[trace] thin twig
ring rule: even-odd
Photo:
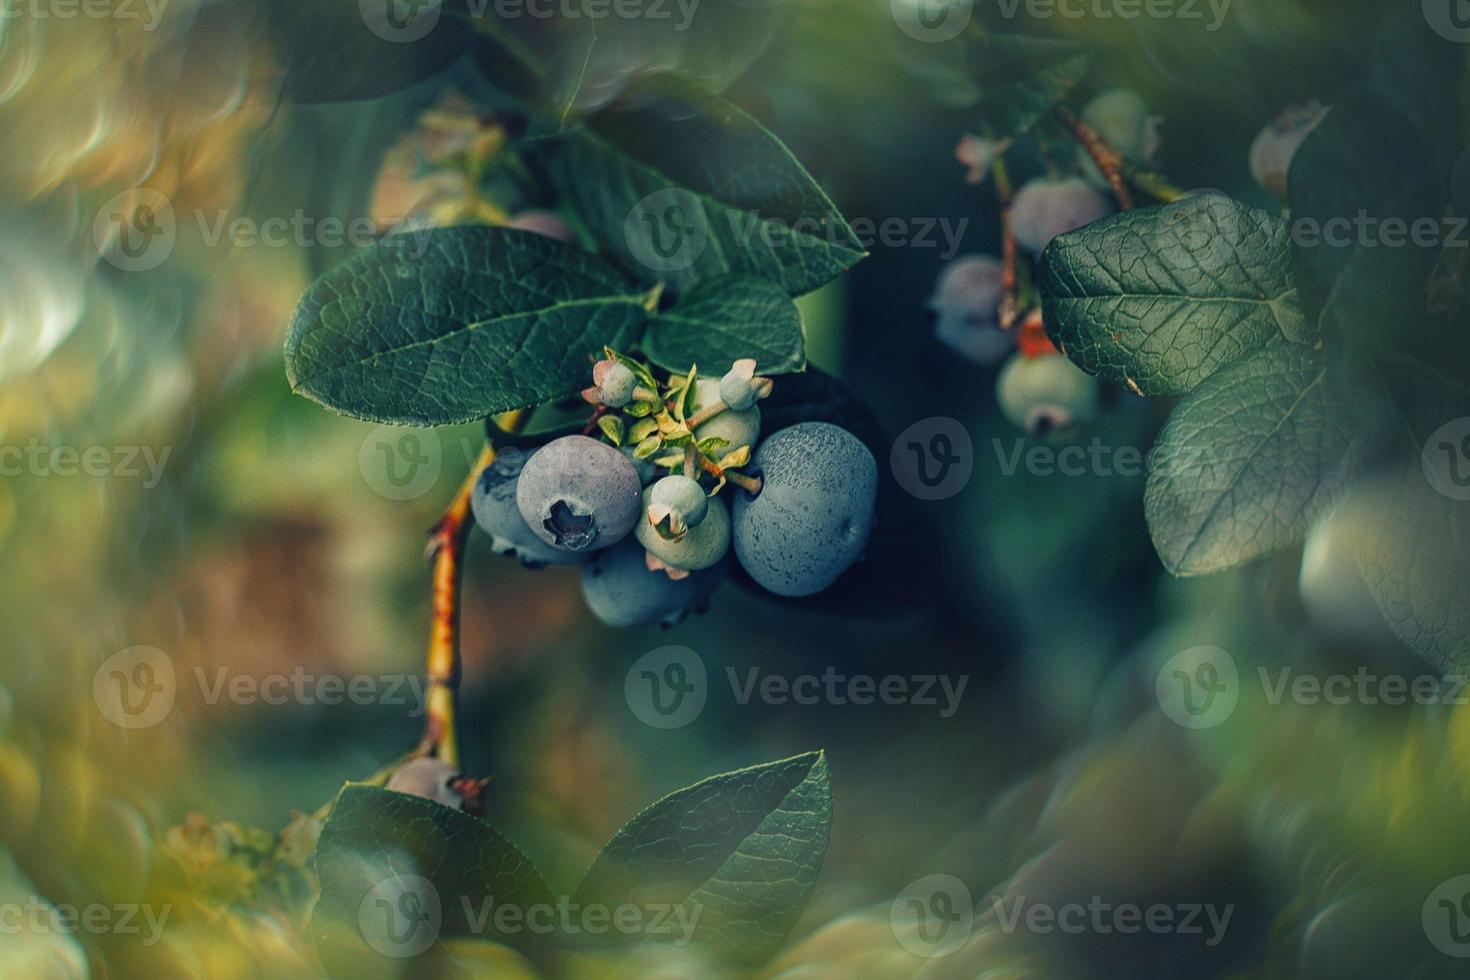
[[[1092,127],[1074,113],[1064,107],[1058,107],[1056,111],[1057,117],[1089,155],[1110,186],[1121,210],[1130,210],[1134,206],[1131,193],[1124,178],[1124,169],[1126,162],[1123,156]]]
[[[495,448],[488,442],[466,480],[430,533],[428,555],[432,564],[432,610],[427,660],[426,727],[419,749],[421,754],[438,758],[456,769],[461,769],[457,707],[461,667],[459,652],[459,626],[463,555],[470,527],[471,501],[474,486],[481,472],[495,460]],[[509,432],[519,431],[525,420],[525,413],[520,412],[501,422],[501,427]]]
[[[1019,313],[1018,290],[1018,247],[1012,230],[1010,211],[1013,193],[1011,181],[1003,160],[997,158],[992,166],[1000,212],[1002,239],[1002,296],[998,311],[998,322],[1001,329],[1011,330]]]

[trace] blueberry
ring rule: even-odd
[[[877,465],[869,449],[849,431],[825,422],[805,422],[782,430],[767,438],[756,451],[750,471],[759,475],[764,483],[758,496],[737,491],[734,506],[734,550],[742,566],[759,585],[783,596],[807,596],[827,588],[861,555],[872,527],[877,487]]]
[[[687,530],[698,526],[707,516],[709,509],[709,499],[704,490],[697,481],[682,475],[670,475],[661,479],[648,488],[645,495],[649,502],[647,513],[648,520],[663,537],[675,538],[683,535]]]
[[[532,532],[544,542],[569,551],[580,552],[609,547],[630,533],[641,517],[642,484],[632,464],[618,449],[580,434],[558,438],[540,449],[525,463],[515,490],[518,509]]]
[[[1137,93],[1121,88],[1113,88],[1104,91],[1091,100],[1084,109],[1081,118],[1128,160],[1147,164],[1157,152],[1160,141],[1156,119],[1150,115],[1147,104]],[[1079,145],[1077,149],[1080,170],[1087,181],[1100,190],[1109,191],[1109,185],[1085,149]]]
[[[1098,382],[1060,354],[1045,354],[1033,357],[1017,355],[1011,359],[1002,370],[997,383],[998,400],[1003,414],[1014,424],[1035,436],[1044,436],[1088,422],[1096,415],[1099,393]]]
[[[455,768],[436,758],[421,757],[407,761],[394,772],[385,786],[390,790],[426,798],[456,809],[461,808],[462,796],[449,786],[450,781],[460,775]]]
[[[1010,210],[1010,220],[1012,231],[1018,243],[1038,256],[1055,237],[1092,223],[1112,213],[1112,207],[1107,198],[1080,178],[1057,178],[1043,177],[1028,181],[1016,194]]]
[[[1253,177],[1259,185],[1282,198],[1286,195],[1287,177],[1294,155],[1305,140],[1327,114],[1328,109],[1319,103],[1314,101],[1291,106],[1257,135],[1249,151],[1249,165]]]
[[[631,402],[637,383],[637,377],[628,366],[615,360],[605,360],[597,363],[594,369],[594,381],[600,402],[610,407],[621,408]]]
[[[581,555],[548,545],[534,534],[524,520],[516,503],[516,489],[519,476],[527,460],[534,454],[511,447],[500,451],[491,465],[484,470],[476,482],[472,498],[472,508],[477,524],[490,538],[494,553],[513,555],[528,567],[539,567],[549,564],[571,564],[580,561]]]
[[[753,359],[741,359],[733,363],[731,370],[720,379],[720,390],[721,398],[730,409],[743,411],[754,406],[759,397],[753,382],[756,363]]]
[[[526,231],[572,244],[575,240],[575,234],[565,220],[554,212],[543,210],[527,210],[514,215],[507,223],[507,227]]]
[[[747,445],[754,446],[760,431],[760,408],[753,405],[745,410],[730,408],[700,425],[694,432],[697,439],[721,438],[727,441],[731,450]],[[722,400],[720,380],[702,377],[696,381],[693,409],[691,415]]]
[[[676,573],[696,571],[714,566],[728,553],[730,541],[730,521],[727,507],[723,500],[707,498],[707,513],[701,522],[676,539],[665,538],[654,524],[646,520],[640,522],[635,531],[636,538],[659,563]],[[653,506],[655,486],[644,490],[645,508]]]
[[[727,563],[723,562],[675,581],[662,571],[648,569],[644,548],[636,541],[629,539],[595,555],[584,565],[581,576],[583,596],[588,607],[599,620],[614,628],[625,628],[657,622],[663,625],[672,625],[683,619],[690,610],[703,604],[727,575]]]
[[[1014,346],[1012,336],[998,326],[999,305],[1003,295],[1001,263],[989,256],[967,255],[955,259],[942,270],[928,305],[936,317],[936,335],[940,341],[970,361],[981,364],[995,364]]]
[[[633,466],[640,480],[641,485],[646,486],[658,478],[661,472],[651,458],[639,459],[634,456],[635,445],[623,445],[620,450]]]

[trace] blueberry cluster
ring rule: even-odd
[[[773,391],[772,379],[757,376],[754,360],[739,360],[720,378],[700,378],[697,368],[660,382],[645,364],[608,350],[582,397],[596,408],[585,434],[566,435],[529,450],[504,448],[477,481],[472,500],[474,516],[497,553],[512,555],[529,567],[580,564],[584,598],[591,612],[609,625],[623,628],[651,623],[672,624],[703,604],[727,576],[731,552],[752,581],[776,595],[799,597],[824,590],[861,556],[873,524],[878,478],[876,462],[867,447],[846,429],[824,422],[801,422],[762,438],[759,402]]]

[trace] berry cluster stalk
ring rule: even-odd
[[[459,626],[464,552],[469,530],[473,488],[481,473],[494,461],[496,453],[492,444],[488,443],[443,515],[431,530],[426,553],[432,564],[432,613],[427,657],[426,726],[419,749],[420,754],[435,757],[456,768],[461,768],[457,711],[461,664],[459,653]],[[509,433],[519,431],[525,421],[525,412],[517,412],[502,420],[502,428]]]

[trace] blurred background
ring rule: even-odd
[[[311,279],[404,218],[496,222],[558,201],[509,167],[473,179],[436,163],[448,146],[491,155],[524,124],[463,60],[409,86],[368,58],[384,90],[354,101],[294,99],[304,51],[334,49],[334,36],[269,3],[2,1],[0,63],[0,487],[0,977],[316,977],[307,931],[309,813],[415,744],[423,724],[414,699],[430,611],[423,536],[463,480],[484,439],[478,425],[402,434],[333,415],[289,391],[280,355],[294,306]],[[1469,872],[1470,708],[1272,698],[1256,677],[1377,673],[1436,679],[1352,596],[1314,619],[1299,590],[1300,548],[1211,579],[1169,580],[1152,550],[1142,512],[1143,474],[1042,475],[1002,465],[1022,437],[997,412],[993,376],[935,342],[925,303],[950,250],[938,234],[872,243],[870,259],[801,302],[812,362],[862,393],[891,437],[926,418],[956,419],[971,436],[973,473],[961,493],[915,502],[914,555],[932,588],[881,617],[781,605],[726,587],[708,612],[669,630],[609,631],[584,610],[575,569],[521,570],[471,536],[463,613],[465,763],[474,775],[492,775],[485,818],[532,856],[555,888],[569,888],[605,839],[654,798],[714,773],[823,748],[831,765],[835,826],[821,882],[786,950],[761,973],[772,977],[1431,977],[1461,975],[1470,939],[1433,916],[1460,906]],[[994,187],[967,183],[955,153],[977,96],[958,46],[915,39],[902,1],[726,2],[718,31],[680,33],[602,22],[594,58],[571,46],[554,63],[573,84],[572,113],[592,110],[631,73],[677,67],[698,73],[782,137],[850,219],[964,222],[959,251],[999,254]],[[1251,139],[1289,104],[1334,97],[1361,79],[1373,3],[1236,0],[1220,19],[1097,17],[1006,18],[1006,4],[974,4],[977,25],[1080,37],[1098,48],[1106,77],[1141,94],[1162,121],[1158,169],[1181,188],[1208,187],[1277,211],[1247,167]],[[955,705],[740,703],[722,683],[725,671],[964,680]],[[715,680],[701,716],[676,731],[646,726],[624,700],[624,677],[637,657],[667,643],[694,648]],[[655,947],[634,955],[533,966],[505,950],[455,949],[433,969],[457,976],[719,976],[724,967]],[[1193,729],[1171,717],[1159,688],[1171,662],[1192,666],[1222,649],[1245,683],[1219,722]],[[1006,925],[1012,902],[1170,909],[1172,928],[1060,930]],[[966,910],[940,954],[895,925],[890,909],[910,888],[954,894]],[[1148,450],[1168,407],[1111,393],[1103,416],[1074,440]],[[130,255],[114,224],[150,192],[172,209],[166,249]],[[173,670],[172,703],[141,718],[112,694],[115,673],[158,684]],[[279,685],[363,676],[372,695],[333,704]],[[100,909],[97,928],[61,928],[63,909]],[[1029,149],[1014,166],[1042,171],[1046,153]]]

